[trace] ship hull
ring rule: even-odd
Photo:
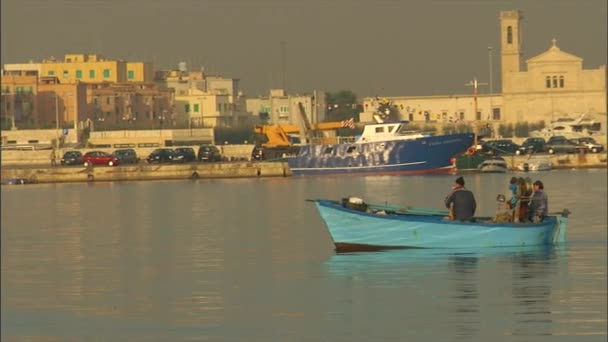
[[[443,173],[450,172],[453,168],[450,158],[470,147],[475,139],[473,134],[467,133],[437,136],[431,136],[408,140],[397,140],[363,143],[324,145],[312,145],[302,146],[297,156],[286,158],[293,175],[338,175],[342,174],[363,175],[388,174],[414,174]]]

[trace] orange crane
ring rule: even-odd
[[[350,128],[354,128],[354,120],[352,119],[336,122],[327,122],[311,124],[306,115],[302,103],[298,103],[302,125],[284,124],[259,125],[254,128],[255,133],[266,137],[266,142],[260,144],[263,149],[261,150],[266,150],[266,160],[271,153],[274,156],[286,155],[297,153],[298,147],[294,144],[292,135],[299,134],[302,139],[302,132],[304,135],[303,143],[311,143],[313,138],[322,137],[322,131],[328,131],[346,127]]]

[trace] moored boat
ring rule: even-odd
[[[483,173],[504,173],[508,171],[508,165],[504,158],[497,156],[492,156],[479,164],[478,169]]]
[[[519,171],[548,171],[552,169],[552,164],[549,158],[544,158],[534,157],[536,158],[531,158],[527,161],[516,166]]]
[[[446,218],[448,211],[418,208],[406,208],[402,209],[392,206],[360,203],[353,205],[351,199],[337,200],[313,200],[333,240],[336,250],[340,252],[402,248],[468,248],[549,245],[565,242],[569,211],[565,210],[561,215],[551,215],[546,217],[539,223],[496,223],[489,217],[478,217],[472,222],[451,221]]]
[[[442,135],[434,135],[409,131],[406,122],[382,123],[366,125],[362,134],[352,143],[309,145],[302,146],[296,156],[288,157],[287,161],[291,170],[294,175],[364,174],[415,174],[448,172],[452,169],[451,158],[471,146],[474,141],[474,133],[469,133]]]

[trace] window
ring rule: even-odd
[[[185,112],[188,113],[190,112],[190,104],[185,104]]]
[[[500,108],[493,108],[492,111],[493,120],[500,120],[501,118]]]
[[[324,151],[324,154],[331,154],[333,150],[333,148],[331,147],[326,147]]]
[[[507,42],[508,44],[512,44],[513,42],[513,37],[512,28],[513,27],[509,26],[507,28]]]
[[[103,72],[103,77],[106,78],[110,78],[110,70],[108,69],[104,69]]]
[[[476,113],[476,120],[481,120],[481,113],[482,112],[478,111]]]
[[[5,91],[6,93],[10,94],[10,87],[8,86],[6,86]]]
[[[555,76],[552,77],[553,84],[553,88],[557,88],[558,86],[558,84],[557,77]]]
[[[63,78],[68,78],[69,74],[70,73],[66,70],[64,70],[63,73]]]
[[[384,131],[384,127],[376,127],[375,129],[375,133],[383,133]]]
[[[550,76],[546,76],[546,88],[550,88],[551,86],[551,80]]]
[[[194,112],[198,113],[199,111],[199,104],[194,104]]]
[[[111,104],[111,98],[110,97],[106,97],[106,104]]]
[[[95,70],[89,70],[89,78],[94,79],[95,77]]]
[[[560,88],[564,88],[564,78],[563,76],[559,76],[559,86]]]
[[[358,147],[354,146],[350,146],[348,147],[346,152],[349,153],[353,153],[356,149]]]
[[[34,87],[30,86],[28,87],[28,91],[30,94],[33,93],[33,88]]]
[[[76,77],[77,79],[81,79],[82,77],[82,71],[80,70],[76,70]]]
[[[145,112],[146,119],[150,119],[150,112],[148,111]]]
[[[460,116],[460,120],[464,120],[465,118],[465,114],[462,110],[459,114]]]
[[[55,76],[55,71],[51,70],[48,71],[48,76]]]
[[[133,80],[135,77],[135,72],[133,70],[129,70],[128,72],[128,76],[127,76],[129,80]]]

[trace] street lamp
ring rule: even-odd
[[[56,147],[59,147],[59,141],[60,137],[59,128],[59,115],[58,96],[57,92],[54,93],[55,101],[55,111],[56,131]],[[63,110],[63,118],[65,121],[66,111],[66,107],[64,103]],[[66,97],[75,95],[71,93],[64,93],[63,95]],[[76,107],[74,107],[74,110],[76,110]]]
[[[56,130],[56,136],[55,147],[58,148],[59,146],[59,124],[58,105],[58,96],[56,92],[54,93],[55,101],[55,112]]]
[[[492,63],[492,47],[488,45],[489,61],[489,82],[490,102],[490,114],[493,119],[493,113],[492,102],[493,90]]]

